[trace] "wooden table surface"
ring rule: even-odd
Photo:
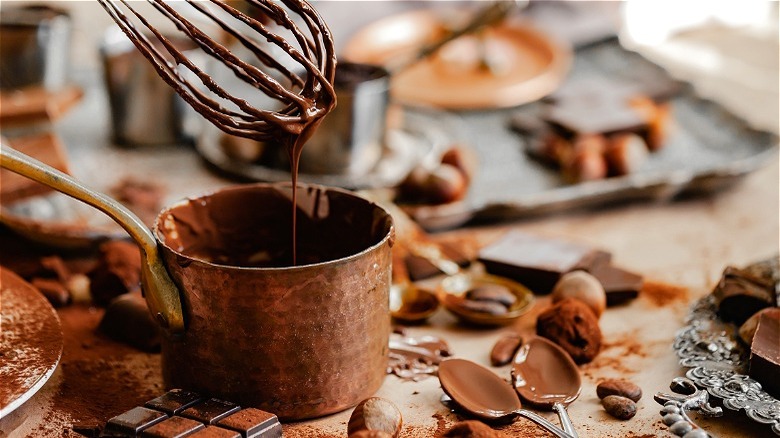
[[[684,373],[670,347],[676,330],[681,327],[691,302],[709,292],[726,265],[743,265],[777,253],[780,172],[776,158],[735,187],[712,196],[652,204],[630,204],[594,211],[575,212],[486,227],[461,229],[436,235],[437,239],[456,241],[469,240],[483,246],[511,228],[586,243],[612,251],[616,265],[641,273],[650,281],[679,285],[687,291],[664,302],[647,294],[625,306],[607,309],[601,320],[606,347],[591,365],[582,366],[583,388],[580,398],[568,409],[581,437],[625,437],[672,436],[660,422],[659,407],[652,399],[653,392],[667,390],[670,380]],[[73,418],[62,407],[77,399],[94,400],[95,410],[84,413],[84,417],[107,419],[163,390],[158,366],[159,356],[142,353],[128,348],[93,363],[78,362],[79,354],[97,355],[110,341],[96,337],[88,327],[97,325],[101,312],[73,305],[59,311],[65,333],[64,363],[40,392],[15,412],[0,420],[0,436],[71,436],[70,425],[85,418]],[[99,185],[122,175],[164,174],[170,199],[233,183],[210,173],[192,151],[181,147],[151,151],[147,149],[118,149],[106,144],[107,121],[93,116],[104,101],[87,91],[82,104],[60,122],[58,129],[67,142],[76,176]],[[377,395],[394,401],[402,411],[406,426],[403,437],[432,437],[461,417],[449,413],[439,402],[441,390],[435,377],[417,382],[404,382],[390,375]],[[545,299],[539,299],[534,311],[519,320],[514,326],[495,330],[477,330],[464,328],[442,310],[426,325],[410,329],[412,334],[433,334],[447,339],[456,355],[487,365],[489,352],[495,340],[508,330],[532,331],[536,313],[545,306]],[[640,385],[644,392],[636,418],[623,423],[605,415],[594,392],[598,379],[623,375]],[[711,420],[694,418],[715,436],[730,437],[772,436],[768,428],[751,423],[742,414],[727,413],[725,417]],[[321,419],[285,426],[285,437],[318,437],[345,436],[350,410]],[[503,429],[513,436],[544,436],[543,432],[523,420]],[[73,374],[94,372],[94,382],[84,387],[73,387]],[[112,385],[113,391],[122,390],[126,395],[113,401],[100,395],[102,385]],[[124,373],[122,382],[104,381],[101,367]],[[509,378],[508,368],[493,368],[499,375]]]

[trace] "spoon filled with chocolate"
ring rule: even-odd
[[[523,408],[520,400],[514,390],[505,381],[490,370],[475,363],[464,359],[448,359],[439,364],[438,376],[443,390],[451,398],[455,405],[470,414],[482,420],[489,422],[510,422],[519,416],[528,419],[559,438],[576,438],[576,434],[563,430],[538,414]],[[552,382],[532,382],[543,387]],[[547,365],[553,368],[558,368],[556,363]]]
[[[567,352],[557,345],[542,337],[533,337],[521,346],[512,362],[512,382],[518,395],[526,402],[538,408],[555,411],[558,415],[564,430],[572,436],[577,436],[572,423],[566,410],[566,406],[578,398],[581,390],[581,380],[578,368]]]

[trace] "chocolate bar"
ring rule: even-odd
[[[131,410],[110,419],[107,423],[104,431],[104,435],[113,436],[135,436],[142,431],[168,418],[168,414],[143,407],[136,407]]]
[[[230,402],[220,400],[215,398],[211,398],[201,403],[199,403],[182,411],[179,415],[189,418],[200,421],[207,424],[214,424],[223,418],[240,410],[239,406]]]
[[[590,269],[589,272],[600,281],[605,291],[607,300],[607,306],[611,306],[620,304],[636,298],[643,285],[643,277],[639,275],[608,264],[599,264]]]
[[[582,245],[558,240],[535,236],[517,231],[512,231],[507,233],[496,242],[480,251],[478,260],[485,265],[487,272],[513,279],[523,284],[537,294],[549,294],[553,287],[564,273],[579,269],[590,270],[599,265],[608,264],[611,259],[611,254]]]
[[[765,391],[777,398],[780,398],[780,312],[766,312],[761,315],[751,347],[749,375],[760,383]]]
[[[773,282],[757,278],[748,271],[728,266],[724,271],[721,279],[713,291],[718,307],[719,316],[726,321],[733,322],[738,325],[742,324],[751,316],[764,308],[777,306],[778,300],[776,289]]]
[[[101,433],[98,426],[73,425],[73,431],[85,436],[95,436],[99,433],[101,437],[133,437],[176,438],[180,437],[217,438],[280,438],[282,434],[282,427],[276,415],[254,408],[243,408],[233,403],[213,398],[206,398],[196,393],[180,389],[173,389],[167,393],[145,403],[143,407],[136,407],[109,420]]]

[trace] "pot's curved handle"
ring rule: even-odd
[[[13,149],[3,142],[0,146],[0,166],[14,172],[50,187],[62,193],[93,206],[107,215],[125,229],[140,247],[142,255],[142,267],[141,278],[143,290],[151,312],[162,328],[172,334],[182,333],[184,329],[183,315],[179,291],[169,276],[160,256],[156,240],[150,230],[143,224],[141,220],[120,203],[104,194],[95,191],[86,187],[68,175]]]

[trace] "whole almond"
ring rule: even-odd
[[[522,344],[522,338],[519,334],[513,333],[504,336],[499,339],[494,346],[491,352],[490,358],[492,366],[502,366],[508,364],[513,358],[515,354]]]
[[[620,379],[609,379],[611,380],[606,380],[598,384],[596,389],[597,395],[601,400],[608,396],[613,395],[617,395],[628,398],[635,402],[639,401],[642,395],[642,391],[639,386],[629,381]]]

